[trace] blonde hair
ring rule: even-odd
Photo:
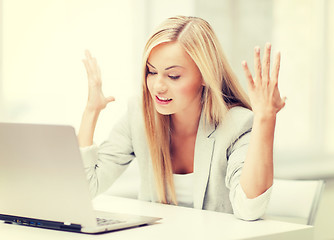
[[[222,122],[224,116],[229,109],[234,106],[240,106],[251,109],[249,102],[248,97],[239,84],[224,54],[217,38],[209,23],[200,18],[196,17],[177,16],[169,18],[162,23],[151,36],[148,40],[144,49],[143,62],[143,109],[146,134],[152,160],[152,164],[155,176],[157,191],[160,202],[177,204],[177,201],[174,188],[172,164],[170,150],[170,135],[171,123],[170,116],[159,114],[155,109],[153,100],[149,92],[146,79],[147,77],[147,61],[152,49],[162,43],[177,41],[184,49],[196,64],[201,74],[204,85],[202,96],[202,114],[204,114],[205,123],[213,124],[217,126]]]

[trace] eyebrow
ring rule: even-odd
[[[175,65],[171,66],[164,69],[167,70],[178,67],[183,68],[185,67],[183,67],[178,65]],[[148,62],[146,63],[152,67],[152,68],[156,69],[153,65]]]

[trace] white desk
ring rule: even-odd
[[[313,227],[274,221],[270,220],[262,220],[249,222],[236,219],[233,215],[210,211],[205,211],[193,209],[139,201],[130,199],[101,195],[93,201],[95,208],[98,210],[129,213],[143,215],[162,217],[163,219],[152,225],[96,235],[90,235],[75,233],[41,229],[15,225],[5,224],[0,224],[0,239],[7,240],[65,240],[88,239],[92,240],[109,239],[117,240],[120,239],[128,240],[135,239],[155,240],[166,239],[187,239],[191,240],[198,239],[264,239],[268,240],[289,239],[299,239],[308,240],[313,239]]]

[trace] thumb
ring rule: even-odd
[[[110,97],[106,97],[107,102],[109,103],[115,101],[115,98],[112,96],[108,96]]]
[[[282,101],[282,105],[281,110],[284,106],[285,108],[287,98],[286,95],[284,98],[283,96],[281,103]]]

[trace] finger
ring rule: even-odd
[[[101,78],[101,71],[99,66],[97,66],[97,75],[100,80]]]
[[[107,102],[111,102],[115,101],[115,98],[112,96],[110,96],[106,98]]]
[[[85,53],[87,65],[88,65],[91,71],[92,74],[94,67],[94,59],[91,54],[89,50],[85,50]]]
[[[252,76],[252,75],[249,69],[246,61],[243,61],[242,64],[246,77],[247,78],[249,87],[252,88],[254,87],[254,82]]]
[[[84,64],[87,74],[88,78],[91,74],[91,70],[90,66],[87,61],[88,60],[84,59],[82,61]]]
[[[92,57],[90,51],[86,49],[85,52],[85,57],[87,57],[83,60],[85,60],[85,64],[86,68],[89,68],[91,73],[92,67],[91,68]]]
[[[261,66],[260,53],[260,49],[257,45],[257,47],[255,47],[254,52],[254,59],[255,75],[255,80],[254,82],[255,84],[263,82],[262,81],[262,71]]]
[[[277,84],[278,80],[279,72],[280,68],[280,64],[281,56],[280,52],[278,52],[275,57],[273,68],[273,70],[271,74],[271,78],[275,85]]]
[[[283,97],[282,99],[282,103],[281,108],[282,109],[286,104],[287,97]]]
[[[269,43],[267,43],[265,47],[265,49],[263,59],[262,65],[263,69],[263,73],[262,78],[263,76],[263,81],[267,83],[265,84],[268,84],[270,77],[270,60],[271,44]]]
[[[97,63],[97,62],[96,58],[92,58],[92,63],[94,71],[95,76],[99,79],[100,79],[100,74],[101,76],[100,72],[100,69]]]
[[[91,59],[92,57],[90,51],[86,49],[85,51],[85,55],[87,59]]]

